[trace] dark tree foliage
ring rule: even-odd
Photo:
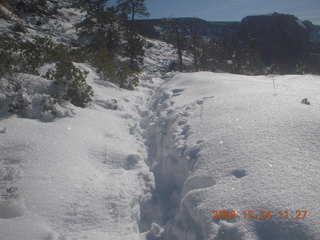
[[[228,51],[227,50],[227,44],[225,41],[218,39],[209,39],[205,44],[204,51],[201,59],[201,63],[205,68],[205,69],[210,71],[223,70],[229,72],[231,72],[232,67],[231,66],[226,59],[230,59],[230,55]]]
[[[142,62],[144,53],[143,49],[144,41],[140,36],[138,32],[138,25],[136,21],[136,17],[143,17],[150,16],[145,5],[145,0],[117,0],[117,6],[122,25],[123,25],[125,34],[125,38],[126,42],[124,46],[125,55],[128,56],[130,61],[129,64],[132,71],[138,71],[138,64]]]
[[[254,75],[263,74],[264,72],[264,68],[265,66],[261,58],[261,54],[259,48],[256,44],[256,42],[255,38],[251,37],[249,37],[248,41],[245,43],[238,42],[234,51],[232,55],[232,59],[233,67],[232,72],[239,74],[247,74]]]
[[[69,101],[73,104],[80,107],[86,107],[91,100],[93,96],[93,91],[91,86],[86,83],[86,77],[89,72],[82,72],[80,69],[76,68],[72,62],[65,60],[66,61],[61,61],[56,64],[56,68],[49,70],[46,77],[54,81],[55,86],[53,94],[55,98],[59,101],[64,100]]]
[[[168,18],[167,20],[169,23],[169,27],[167,33],[166,31],[167,36],[167,40],[171,43],[177,48],[178,62],[178,67],[179,71],[182,71],[183,69],[183,61],[182,54],[185,43],[185,38],[181,33],[181,27],[178,21],[177,22],[175,18]]]
[[[145,17],[149,16],[145,3],[145,0],[118,0],[117,3],[121,14],[127,17],[132,21],[136,20],[137,17]]]
[[[85,0],[81,0],[84,8],[87,13],[86,18],[80,23],[77,26],[79,30],[80,40],[86,45],[90,48],[95,51],[103,48],[108,50],[108,54],[112,57],[116,55],[119,51],[120,45],[120,41],[119,22],[117,16],[115,7],[107,7],[109,0],[99,0],[95,1]]]
[[[0,4],[6,5],[10,3],[12,1],[10,0],[0,0]]]
[[[2,35],[1,37],[0,35],[0,78],[6,75],[11,73],[13,69],[13,65],[15,62],[15,60],[13,56],[12,55],[12,51],[14,44],[12,43],[12,39],[6,35]]]
[[[58,4],[57,0],[50,0],[52,1],[46,0],[11,0],[9,4],[15,11],[18,15],[23,16],[26,14],[36,16],[47,16],[58,13],[57,12],[58,6]]]
[[[295,16],[275,13],[270,15],[258,16],[250,16],[243,19],[235,36],[235,46],[238,47],[243,43],[243,49],[250,48],[248,49],[257,51],[262,61],[266,66],[276,66],[281,74],[288,73],[296,73],[296,67],[300,60],[306,57],[310,54],[310,49],[311,45],[309,32],[306,27],[301,27],[298,20]],[[253,44],[253,38],[254,40],[254,47]]]
[[[204,40],[199,33],[198,33],[196,28],[190,24],[188,27],[188,29],[190,36],[187,47],[191,52],[193,56],[193,64],[194,70],[198,72],[200,68],[200,63],[201,59],[202,61],[205,59],[203,59],[206,46],[205,45]],[[204,67],[203,65],[202,69]]]
[[[80,0],[79,4],[86,12],[86,18],[80,23],[77,26],[79,30],[80,42],[85,45],[88,53],[88,60],[99,72],[103,79],[114,82],[120,86],[126,88],[131,85],[132,73],[139,70],[139,65],[143,60],[144,51],[143,50],[144,42],[138,33],[135,18],[148,15],[144,2],[144,0],[118,1],[115,6],[111,6],[108,0]],[[122,56],[121,61],[118,56]],[[128,59],[124,61],[124,56]]]

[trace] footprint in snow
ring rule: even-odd
[[[234,169],[236,170],[232,170],[231,173],[233,176],[239,179],[246,176],[247,174],[246,170],[244,169]]]
[[[173,94],[173,96],[178,96],[185,90],[183,89],[173,89],[171,90]]]
[[[136,166],[140,161],[140,156],[136,154],[132,154],[127,156],[123,163],[123,168],[126,170],[131,170],[135,168]]]

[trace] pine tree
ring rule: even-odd
[[[198,35],[197,31],[194,26],[193,27],[191,23],[188,27],[188,29],[190,36],[190,40],[189,44],[188,44],[193,56],[193,59],[195,71],[197,71],[198,73],[199,69],[200,59],[201,59],[204,52],[203,49],[203,40],[199,34]]]
[[[208,43],[208,49],[206,52],[206,57],[208,64],[208,65],[211,69],[212,70],[216,70],[218,69],[223,71],[230,72],[232,69],[231,59],[232,59],[231,55],[228,51],[228,44],[225,40],[211,39],[210,39]]]
[[[173,44],[177,49],[178,61],[178,65],[179,71],[182,71],[183,67],[183,62],[182,53],[185,40],[181,33],[181,27],[179,23],[175,18],[172,17],[167,19],[168,23],[169,21],[169,27],[166,34],[168,37],[167,41]]]
[[[144,42],[138,33],[137,25],[136,20],[137,17],[144,17],[149,16],[145,3],[145,0],[117,0],[117,6],[119,14],[122,20],[123,25],[125,30],[125,36],[126,40],[125,49],[126,54],[129,56],[130,61],[129,65],[130,65],[131,70],[136,71],[138,70],[138,63],[141,63],[143,59],[142,57],[144,54],[143,48]]]
[[[145,4],[145,0],[119,0],[117,1],[118,5],[119,9],[120,9],[122,14],[125,15],[130,18],[131,22],[133,22],[135,21],[137,17],[148,17],[149,15]]]
[[[264,65],[262,59],[261,59],[259,50],[256,44],[256,42],[255,38],[254,38],[249,35],[248,38],[248,42],[244,45],[240,43],[237,47],[234,53],[234,72],[236,73],[253,75],[262,74]]]
[[[109,0],[98,0],[94,1],[88,0],[82,0],[82,5],[87,13],[85,20],[84,20],[76,26],[80,29],[80,39],[82,39],[92,50],[96,51],[100,49],[107,49],[110,56],[111,57],[115,56],[118,52],[120,48],[120,33],[118,29],[119,23],[116,13],[116,9],[113,7],[107,7]]]

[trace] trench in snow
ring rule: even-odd
[[[191,106],[180,109],[175,109],[170,106],[174,104],[170,99],[180,94],[184,89],[175,89],[171,91],[164,91],[160,86],[154,93],[150,104],[147,111],[142,114],[140,126],[144,130],[143,137],[148,150],[148,158],[146,162],[154,176],[155,180],[155,188],[152,193],[152,199],[140,203],[141,214],[139,224],[139,232],[145,232],[151,230],[148,239],[176,239],[172,234],[173,227],[178,228],[182,231],[192,231],[194,236],[199,240],[203,239],[201,228],[192,218],[186,209],[181,205],[181,199],[187,190],[183,190],[183,185],[188,175],[193,168],[197,161],[200,148],[201,141],[196,145],[192,147],[187,147],[186,142],[191,128],[187,121],[189,115],[188,111],[192,110]],[[165,231],[161,234],[153,229],[152,222],[162,227]],[[201,101],[194,104],[201,105]],[[152,237],[153,234],[159,237]]]

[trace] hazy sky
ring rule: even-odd
[[[150,18],[175,17],[196,17],[211,21],[239,21],[244,17],[250,15],[256,15],[273,13],[274,12],[291,14],[295,15],[302,20],[309,20],[316,24],[320,24],[320,0],[146,0],[147,8],[151,14]]]

